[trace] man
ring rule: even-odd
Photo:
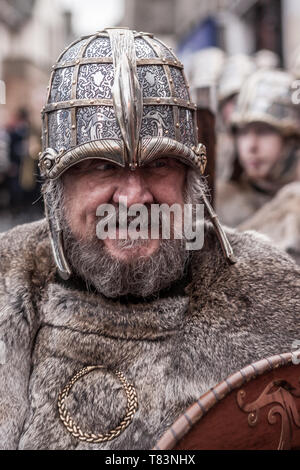
[[[227,58],[223,68],[222,73],[219,79],[218,92],[218,105],[219,117],[218,128],[217,151],[217,179],[226,181],[231,176],[233,161],[235,154],[234,136],[231,131],[231,118],[235,108],[237,99],[241,88],[247,77],[255,71],[255,63],[252,58],[244,54],[237,54]]]
[[[11,210],[18,216],[24,207],[24,201],[26,194],[22,185],[22,180],[21,176],[24,163],[28,157],[29,147],[30,127],[28,110],[25,108],[19,108],[15,114],[12,121],[9,125],[7,130],[9,137],[9,157],[10,163],[9,176],[10,198],[10,202]]]
[[[232,56],[228,57],[224,65],[222,73],[219,80],[218,93],[218,105],[223,123],[226,129],[231,128],[231,116],[234,111],[237,98],[242,86],[245,81],[255,70],[255,61],[250,57],[243,54],[237,54]]]
[[[292,100],[292,77],[287,73],[280,70],[260,70],[249,77],[242,87],[231,122],[234,134],[236,147],[236,155],[233,172],[230,181],[226,183],[221,183],[217,189],[217,211],[222,221],[226,224],[234,227],[251,217],[262,205],[271,200],[280,188],[296,179],[296,175],[299,158],[299,111]]]
[[[1,382],[0,444],[2,448],[37,449],[151,449],[164,432],[184,410],[204,392],[232,372],[258,359],[289,350],[299,335],[299,272],[290,258],[250,233],[224,232],[205,196],[201,176],[205,163],[204,147],[196,144],[195,107],[190,101],[180,62],[168,48],[150,35],[123,29],[108,29],[76,42],[64,51],[53,70],[47,103],[43,111],[43,152],[40,158],[41,171],[45,178],[44,195],[48,220],[15,228],[1,237]],[[108,203],[118,209],[121,198],[126,198],[130,209],[137,203],[147,207],[162,203],[183,207],[187,203],[204,202],[213,223],[205,222],[204,248],[187,252],[184,239],[175,238],[175,221],[169,238],[116,239],[96,237],[99,208]],[[125,230],[120,222],[116,227],[119,235]]]

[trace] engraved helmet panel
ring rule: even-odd
[[[103,158],[123,166],[127,164],[133,168],[159,156],[166,155],[178,158],[203,172],[206,160],[205,147],[197,143],[196,105],[192,103],[181,63],[170,49],[150,34],[140,33],[123,28],[110,28],[88,37],[84,37],[70,45],[60,56],[54,66],[50,80],[47,102],[42,111],[43,125],[43,151],[40,157],[40,166],[42,174],[47,178],[56,178],[72,165],[86,158]]]
[[[233,114],[231,122],[233,129],[244,126],[253,122],[264,122],[276,128],[281,134],[286,136],[293,135],[299,135],[300,129],[300,117],[298,108],[293,102],[292,96],[293,92],[292,84],[293,78],[289,73],[279,70],[260,70],[251,75],[243,85],[237,101],[236,109]]]

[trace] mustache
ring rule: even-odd
[[[135,236],[134,233],[140,233],[145,237],[151,234],[150,238],[169,238],[174,236],[181,239],[183,218],[183,211],[180,214],[179,223],[176,215],[172,212],[175,208],[170,209],[169,204],[135,204],[131,206],[123,205],[120,202],[119,205],[106,207],[99,206],[96,213],[98,220],[96,230],[100,227],[106,233],[115,233],[116,229],[126,231],[127,236]],[[179,208],[179,211],[183,210]]]
[[[99,216],[101,220],[108,222],[114,221],[118,227],[129,226],[131,222],[133,222],[138,217],[142,225],[149,226],[153,221],[151,218],[151,205],[143,205],[144,210],[137,210],[135,215],[131,215],[129,214],[131,206],[128,207],[124,205],[120,204],[116,206],[114,212],[108,212],[108,214],[103,216]]]

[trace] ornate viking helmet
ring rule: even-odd
[[[205,148],[197,143],[196,105],[191,103],[190,96],[183,72],[183,67],[171,50],[150,34],[112,28],[78,40],[63,52],[54,66],[50,81],[47,103],[43,110],[43,152],[40,159],[40,167],[43,175],[52,179],[59,176],[72,165],[86,158],[99,158],[111,161],[122,166],[128,165],[132,168],[143,165],[150,160],[166,154],[180,159],[203,172],[205,165]]]
[[[248,56],[244,54],[238,54],[231,56],[227,59],[223,68],[221,76],[219,82],[218,95],[218,99],[220,104],[232,96],[238,94],[244,82],[250,74],[254,72],[256,68],[255,64],[253,59]]]
[[[266,49],[261,49],[254,54],[254,59],[257,69],[275,69],[279,67],[280,65],[280,59],[278,55],[274,52],[270,50]]]
[[[221,76],[226,57],[224,51],[216,47],[208,47],[196,52],[191,55],[190,68],[190,73],[189,73],[191,85],[194,88],[201,87],[207,85],[213,86],[217,84]]]
[[[65,171],[73,165],[85,159],[98,158],[107,160],[123,167],[128,165],[132,170],[162,156],[174,157],[203,174],[206,162],[206,147],[197,141],[196,105],[192,103],[181,63],[169,48],[151,34],[132,31],[125,28],[109,28],[90,36],[82,37],[64,50],[53,67],[48,91],[47,102],[42,111],[43,127],[43,151],[40,155],[39,164],[42,176],[51,180],[58,178]],[[58,217],[49,210],[49,201],[45,198],[46,213],[49,223],[52,247],[55,259],[60,275],[66,279],[71,273],[63,249],[63,236]],[[219,232],[223,230],[217,223]],[[221,239],[226,238],[222,231]],[[209,204],[205,197],[205,203]]]
[[[292,77],[289,73],[279,70],[260,70],[251,75],[243,85],[238,98],[236,109],[232,116],[232,128],[241,127],[253,122],[264,122],[276,128],[282,135],[286,136],[299,135],[300,129],[300,120],[299,111],[293,102],[292,97],[293,90],[292,87]]]

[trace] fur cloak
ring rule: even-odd
[[[284,186],[271,201],[267,203],[256,212],[253,216],[248,219],[237,228],[240,230],[255,230],[270,238],[271,242],[291,255],[295,259],[296,263],[300,265],[300,182],[297,181]]]
[[[242,233],[228,230],[228,236],[238,261],[233,266],[226,263],[214,232],[209,224],[206,228],[204,249],[194,253],[190,268],[190,277],[186,285],[146,302],[123,302],[119,300],[109,300],[98,294],[86,290],[73,282],[60,282],[56,277],[51,254],[46,221],[16,227],[0,237],[0,449],[151,449],[166,430],[182,412],[205,392],[232,373],[259,359],[291,350],[293,341],[300,339],[300,270],[288,255],[273,247],[252,232]],[[101,365],[108,369],[94,371],[77,381],[66,400],[66,405],[73,419],[85,432],[104,433],[116,427],[125,414],[126,398],[122,385],[109,369],[119,369],[137,390],[138,408],[131,424],[114,440],[100,444],[85,443],[72,436],[60,421],[57,403],[58,395],[73,375],[86,365]]]

